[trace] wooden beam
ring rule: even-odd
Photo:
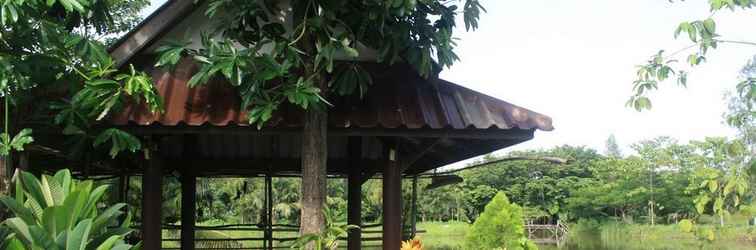
[[[441,137],[441,138],[434,139],[433,141],[419,146],[420,150],[420,151],[411,156],[409,156],[407,160],[403,160],[402,168],[402,172],[404,172],[408,169],[420,159],[425,156],[428,152],[432,151],[434,147],[446,138]]]
[[[381,128],[330,128],[328,132],[329,136],[339,137],[350,136],[358,136],[365,137],[369,136],[380,137],[406,137],[429,138],[448,138],[452,139],[457,138],[499,140],[503,139],[510,140],[528,140],[533,138],[534,129],[452,129],[446,128],[440,129],[420,128],[416,129],[402,128],[389,129]],[[201,126],[189,126],[185,125],[169,126],[149,125],[151,126],[126,125],[114,127],[139,135],[166,135],[201,134],[266,135],[295,134],[301,134],[302,128],[296,128],[286,129],[280,128],[265,128],[258,130],[248,126],[225,126],[221,127],[205,125]]]
[[[398,144],[398,139],[389,146],[388,160],[384,166],[383,177],[383,247],[384,250],[395,250],[400,248],[402,238],[402,234],[401,186],[402,182],[401,175],[401,168],[399,162]]]
[[[348,155],[349,159],[348,168],[348,176],[347,181],[348,185],[347,190],[347,224],[352,225],[361,226],[361,222],[362,178],[362,160],[362,137],[349,137],[347,142],[348,146]],[[349,250],[361,250],[362,231],[361,228],[351,229],[348,233],[347,248]]]
[[[146,151],[145,156],[147,163],[144,169],[142,197],[142,225],[143,249],[150,250],[156,250],[161,249],[162,237],[161,223],[162,197],[162,168],[163,163],[158,154],[151,155]]]
[[[171,159],[172,163],[181,166],[195,168],[198,176],[207,176],[216,174],[239,175],[265,175],[269,173],[274,175],[285,173],[299,173],[301,170],[299,158],[250,159],[197,159],[185,158],[183,159]],[[328,164],[328,173],[334,175],[346,175],[348,172],[349,159],[329,159]],[[382,161],[376,160],[363,159],[360,164],[365,168],[374,168],[380,165]]]

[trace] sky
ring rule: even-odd
[[[756,52],[756,47],[726,45],[711,53],[706,64],[691,70],[687,88],[678,88],[674,82],[662,84],[659,91],[652,96],[654,109],[640,113],[624,106],[630,95],[637,65],[641,64],[660,49],[673,51],[686,47],[686,40],[674,40],[674,30],[681,21],[704,19],[710,15],[707,1],[699,0],[671,3],[666,0],[532,0],[524,1],[502,0],[482,0],[488,12],[481,17],[479,31],[465,33],[462,28],[458,34],[460,62],[441,74],[443,78],[552,117],[555,130],[550,132],[538,132],[533,140],[510,148],[514,150],[547,148],[564,144],[588,146],[603,152],[607,138],[613,133],[626,153],[631,153],[628,146],[634,142],[659,136],[671,136],[683,142],[702,139],[708,136],[731,136],[736,133],[724,124],[722,116],[727,109],[724,93],[734,91],[739,70]],[[756,41],[756,33],[752,31],[756,20],[754,11],[728,11],[715,14],[719,32],[726,39]]]
[[[708,136],[731,136],[736,133],[724,124],[722,116],[727,108],[724,94],[735,89],[739,69],[756,53],[756,46],[724,45],[711,53],[706,64],[695,68],[690,73],[687,88],[679,88],[672,82],[662,84],[660,90],[652,95],[653,110],[639,112],[624,106],[630,95],[636,68],[659,50],[675,51],[688,45],[684,39],[674,40],[673,32],[681,21],[704,19],[710,15],[706,0],[676,1],[672,3],[666,0],[480,0],[488,12],[481,16],[480,29],[473,32],[465,32],[461,21],[455,34],[459,39],[456,52],[462,60],[440,74],[442,78],[552,117],[555,131],[538,132],[533,140],[504,150],[542,149],[566,144],[587,146],[603,153],[606,139],[613,133],[626,153],[632,153],[629,144],[658,136],[670,136],[684,142],[703,139]],[[728,10],[713,15],[718,24],[718,32],[724,39],[756,41],[756,32],[752,32],[756,17],[753,10],[732,12]],[[149,13],[165,0],[153,0],[153,5],[144,12]]]

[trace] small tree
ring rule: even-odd
[[[465,249],[494,249],[498,248],[511,249],[537,249],[537,246],[525,237],[522,213],[522,208],[516,204],[510,203],[504,192],[498,192],[497,194],[485,208],[484,212],[480,215],[471,228],[466,238]]]

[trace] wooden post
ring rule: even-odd
[[[119,175],[118,184],[118,192],[117,197],[118,195],[118,201],[116,202],[123,203],[127,203],[128,195],[128,191],[127,193],[129,183],[129,179],[128,175],[124,174]]]
[[[411,216],[410,220],[411,226],[411,231],[410,238],[415,238],[417,231],[417,211],[418,213],[417,204],[417,200],[418,192],[417,194],[418,182],[418,177],[419,176],[415,175],[412,180],[412,186],[411,207]]]
[[[142,196],[142,223],[143,249],[150,250],[156,250],[161,249],[162,238],[161,221],[162,191],[162,162],[157,154],[150,155],[150,151],[145,151],[145,157],[147,160],[147,164],[144,169]]]
[[[18,168],[21,170],[26,171],[30,171],[29,162],[29,156],[28,152],[21,152],[19,153],[19,157]]]
[[[388,160],[384,166],[383,179],[383,250],[395,250],[400,249],[402,236],[401,215],[402,215],[401,206],[401,170],[398,161],[398,152],[397,148],[398,142],[390,146],[388,154]]]
[[[181,193],[182,197],[181,204],[181,249],[184,250],[193,250],[195,247],[195,233],[196,211],[196,176],[192,170],[186,170],[181,173]]]
[[[264,236],[265,240],[267,249],[273,249],[273,224],[272,220],[273,216],[272,212],[273,202],[272,183],[272,179],[271,175],[265,175],[265,185],[266,193],[265,197],[266,207],[265,205],[266,211],[265,210],[266,218],[265,234]]]
[[[348,153],[349,158],[347,184],[347,201],[347,224],[352,225],[361,226],[361,206],[362,192],[361,188],[362,184],[362,174],[360,162],[362,155],[362,145],[361,137],[350,137],[348,140]],[[348,250],[361,250],[361,228],[357,228],[349,231],[347,244]]]

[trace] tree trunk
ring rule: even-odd
[[[720,226],[723,227],[724,227],[724,214],[720,213],[719,215],[720,221]]]
[[[324,226],[325,222],[323,215],[323,211],[326,195],[326,186],[327,178],[326,173],[327,151],[327,114],[325,110],[317,107],[311,107],[306,112],[304,126],[304,130],[302,136],[302,150],[301,154],[302,160],[302,174],[301,221],[300,234],[318,233],[321,232]]]

